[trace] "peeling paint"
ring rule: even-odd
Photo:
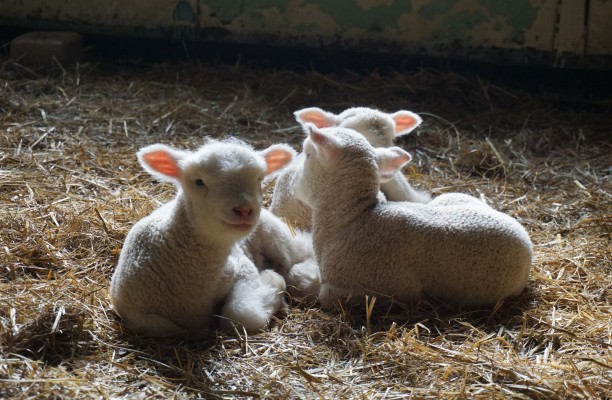
[[[461,38],[466,36],[466,32],[472,31],[477,26],[487,21],[486,16],[480,11],[462,11],[446,16],[443,20],[443,24],[446,29],[441,29],[433,34],[433,38],[438,41],[440,40],[447,41],[457,40],[457,38]]]
[[[612,55],[612,37],[609,26],[612,15],[612,0],[514,0],[510,1],[490,0],[251,0],[234,1],[222,0],[149,0],[145,3],[111,0],[104,2],[85,0],[70,2],[66,0],[1,0],[0,5],[0,23],[11,26],[21,23],[26,25],[87,31],[119,32],[171,36],[181,39],[221,39],[253,43],[263,40],[280,44],[297,43],[314,47],[329,44],[352,48],[368,45],[370,50],[394,49],[409,53],[417,50],[444,55],[446,50],[470,55],[490,49],[519,51],[523,49],[559,56],[573,54],[583,59],[586,53],[601,55]],[[584,15],[588,16],[588,27],[584,28]],[[583,15],[582,19],[572,17],[579,14]],[[581,37],[578,27],[585,32]]]
[[[513,0],[510,2],[506,1],[488,0],[479,0],[479,3],[487,9],[491,18],[502,17],[506,20],[506,25],[512,29],[507,40],[519,43],[523,43],[525,33],[532,27],[537,15],[537,8],[533,7],[530,0]]]
[[[419,13],[420,16],[427,19],[433,19],[438,16],[444,14],[448,14],[457,2],[454,0],[441,0],[437,1],[428,1],[420,8]]]
[[[321,9],[320,5],[316,4],[304,4],[299,0],[291,0],[286,3],[286,8],[282,9],[274,7],[250,8],[240,14],[235,15],[228,23],[221,18],[218,25],[239,33],[258,32],[265,32],[277,34],[294,34],[299,33],[323,35],[337,35],[341,30],[336,21]],[[258,3],[265,3],[263,0]]]
[[[355,0],[357,4],[362,10],[367,11],[373,8],[380,6],[388,6],[392,5],[394,0]]]
[[[546,49],[552,50],[554,46],[554,37],[556,29],[558,0],[531,0],[531,5],[537,9],[536,16],[530,28],[525,32],[523,46],[527,48]]]
[[[356,28],[368,30],[376,25],[397,26],[396,23],[398,16],[406,12],[411,12],[410,4],[404,1],[395,1],[390,4],[382,4],[372,7],[367,10],[357,7],[353,0],[322,1],[318,0],[305,0],[306,3],[320,4],[322,11],[324,12],[336,21],[343,29]]]
[[[104,26],[139,26],[145,29],[157,29],[162,26],[173,27],[173,13],[177,0],[155,0],[155,7],[145,6],[136,2],[112,1],[99,2],[95,1],[80,1],[68,2],[64,0],[30,0],[26,1],[14,0],[2,0],[0,4],[0,17],[10,17],[31,23],[31,20],[55,21],[69,23],[80,23],[84,21],[93,26],[97,25]]]

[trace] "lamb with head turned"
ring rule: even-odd
[[[303,145],[303,155],[296,167],[295,192],[298,198],[312,209],[313,242],[321,274],[320,302],[326,307],[334,307],[345,297],[361,302],[366,293],[381,299],[389,298],[402,302],[412,302],[426,295],[459,305],[474,307],[492,305],[501,300],[518,296],[526,286],[533,257],[532,244],[527,232],[516,220],[469,196],[457,193],[441,195],[428,204],[409,202],[381,202],[377,197],[381,181],[392,176],[410,160],[410,155],[399,147],[375,148],[358,132],[342,127],[321,128],[309,123],[305,128],[308,136]]]
[[[195,151],[185,151],[158,144],[145,147],[138,152],[138,159],[145,170],[160,180],[173,182],[177,187],[176,197],[134,225],[126,237],[110,287],[111,301],[117,313],[136,331],[155,336],[203,331],[214,326],[213,321],[215,315],[220,315],[222,327],[237,323],[252,331],[265,327],[271,318],[283,305],[284,279],[272,270],[259,270],[245,254],[241,242],[258,224],[262,197],[261,183],[265,176],[280,169],[293,158],[294,151],[287,145],[275,145],[257,153],[249,146],[237,140],[210,141]]]
[[[403,110],[390,114],[374,109],[365,107],[358,107],[350,108],[337,115],[315,107],[299,110],[294,113],[296,119],[302,126],[311,123],[319,128],[338,127],[353,129],[359,133],[374,147],[379,148],[393,146],[393,140],[398,137],[409,133],[421,124],[422,120],[417,114],[409,111]],[[290,165],[279,175],[274,189],[270,211],[286,220],[292,225],[300,229],[309,230],[311,226],[311,211],[309,206],[297,199],[294,191],[295,181],[299,179],[298,172],[294,166]],[[381,185],[380,198],[392,201],[406,201],[422,203],[428,203],[432,198],[428,193],[414,189],[408,182],[400,170],[394,172]],[[296,160],[298,164],[303,156],[301,153]]]

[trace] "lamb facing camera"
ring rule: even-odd
[[[139,332],[156,336],[203,331],[213,326],[214,315],[220,315],[222,325],[226,326],[235,322],[252,331],[265,327],[272,316],[283,306],[284,279],[271,270],[259,271],[237,243],[252,231],[259,219],[262,198],[261,179],[287,164],[293,157],[293,149],[284,145],[275,145],[258,152],[238,140],[210,141],[195,151],[185,151],[158,144],[145,147],[138,152],[138,159],[144,169],[158,179],[174,183],[177,188],[176,197],[134,225],[126,237],[110,287],[111,300],[115,310],[131,328]]]
[[[313,242],[321,274],[320,302],[326,307],[336,306],[341,298],[348,297],[362,302],[365,294],[381,298],[387,296],[402,302],[414,302],[426,294],[457,305],[472,307],[493,305],[501,300],[518,296],[526,286],[533,257],[532,244],[528,234],[518,221],[467,195],[450,194],[440,196],[429,204],[409,202],[380,202],[377,198],[381,177],[401,169],[411,156],[399,147],[373,148],[360,133],[344,128],[318,128],[312,123],[305,127],[308,136],[303,145],[304,156],[297,168],[296,194],[300,200],[312,208]]]

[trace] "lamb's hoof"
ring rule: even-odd
[[[260,271],[260,277],[264,283],[268,285],[279,289],[279,291],[286,291],[286,283],[283,277],[276,272],[270,269],[265,269],[267,270]]]
[[[321,281],[319,267],[313,259],[309,259],[301,263],[295,264],[291,269],[287,277],[289,292],[292,296],[301,297],[314,297],[318,296],[321,284]]]

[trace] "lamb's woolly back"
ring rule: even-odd
[[[277,287],[267,288],[254,265],[234,244],[252,230],[258,220],[261,208],[261,182],[265,175],[274,172],[292,159],[294,150],[285,145],[276,145],[259,152],[237,140],[211,141],[195,151],[180,150],[159,144],[148,146],[138,151],[138,158],[143,168],[160,180],[173,182],[178,188],[176,198],[137,223],[127,235],[111,285],[111,298],[116,311],[135,329],[154,335],[173,333],[180,331],[205,329],[220,303],[238,304],[249,298],[255,301],[261,300],[258,296],[276,299],[268,306],[277,310],[282,301]],[[250,289],[246,291],[234,289],[239,279],[247,279]],[[243,315],[245,324],[252,329],[252,316]],[[278,294],[270,297],[270,290]]]
[[[477,200],[472,201],[461,195],[448,195],[432,205],[407,202],[379,202],[376,198],[378,169],[383,173],[401,168],[410,158],[402,149],[375,149],[358,133],[348,129],[334,128],[319,129],[313,125],[308,127],[309,136],[304,143],[305,156],[297,187],[297,193],[301,200],[313,207],[313,241],[321,271],[322,284],[320,299],[325,306],[333,306],[339,296],[352,295],[360,300],[365,293],[392,297],[401,301],[413,301],[426,294],[459,304],[471,306],[490,305],[500,300],[520,294],[526,285],[532,258],[532,246],[528,234],[517,221]],[[341,186],[342,182],[351,179],[358,184]]]
[[[421,124],[422,120],[417,114],[406,110],[401,110],[391,114],[367,107],[358,107],[350,108],[337,115],[316,107],[311,107],[294,112],[297,121],[303,126],[310,123],[320,128],[333,127],[339,127],[355,130],[364,136],[373,147],[391,147],[395,138],[409,133]],[[296,178],[296,168],[290,165],[279,177],[276,183],[270,208],[273,213],[286,219],[295,226],[302,229],[310,229],[311,209],[296,199],[293,186]],[[382,193],[381,198],[391,201],[411,201],[425,203],[431,200],[430,194],[413,189],[400,171],[394,171],[392,176],[386,177],[381,186]]]

